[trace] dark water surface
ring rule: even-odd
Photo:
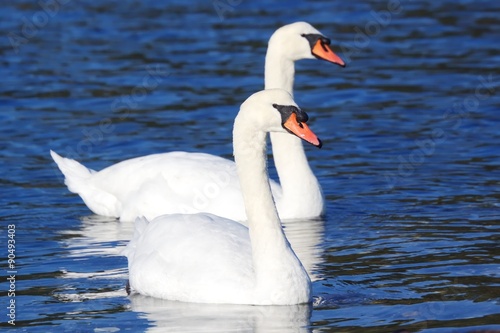
[[[500,329],[499,229],[500,213],[500,51],[500,1],[401,1],[399,7],[393,7],[394,1],[319,1],[311,2],[209,1],[115,1],[91,2],[62,1],[56,6],[30,1],[5,2],[0,13],[0,67],[3,81],[0,86],[1,210],[0,326],[10,328],[8,302],[15,300],[15,328],[31,332],[139,332],[391,332],[402,327],[414,332],[468,332],[477,329]],[[313,60],[297,62],[295,100],[310,114],[313,129],[324,140],[324,149],[305,148],[328,200],[325,219],[286,223],[291,242],[313,277],[314,304],[310,306],[258,307],[186,304],[126,295],[127,262],[119,253],[133,230],[132,225],[92,215],[79,198],[68,192],[48,152],[50,148],[98,170],[126,158],[173,150],[200,151],[231,157],[231,126],[239,104],[252,93],[263,88],[263,68],[267,39],[278,26],[300,20],[308,21],[332,39],[334,48],[349,63],[346,69]],[[8,269],[8,235],[15,239],[15,267]]]

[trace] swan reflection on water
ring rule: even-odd
[[[270,332],[294,332],[301,333],[311,332],[310,327],[311,304],[305,304],[286,306],[261,306],[241,305],[209,304],[189,303],[165,300],[136,294],[129,297],[131,304],[131,309],[136,312],[140,312],[149,321],[154,323],[146,332]]]
[[[70,251],[71,255],[76,257],[89,255],[104,256],[120,256],[121,251],[132,237],[134,230],[134,223],[129,222],[125,223],[121,222],[115,218],[95,215],[80,217],[81,223],[80,229],[76,231],[71,231],[72,237],[64,240],[66,246]]]
[[[322,279],[317,273],[318,268],[322,262],[323,247],[322,246],[324,238],[325,228],[325,219],[320,218],[319,218],[305,220],[301,219],[282,221],[282,224],[286,235],[294,251],[302,263],[302,264],[308,273],[312,282]]]

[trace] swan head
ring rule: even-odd
[[[307,114],[297,106],[292,97],[288,92],[282,89],[267,89],[253,94],[241,105],[240,112],[237,117],[237,121],[244,121],[247,127],[252,127],[254,131],[290,133],[315,146],[321,148],[322,142],[307,125],[309,118]]]
[[[320,32],[307,22],[298,22],[286,25],[276,30],[269,40],[268,48],[268,52],[276,52],[282,53],[282,56],[286,57],[293,61],[304,59],[321,59],[345,67],[345,63],[338,55],[334,53],[330,47],[330,39],[326,37]]]

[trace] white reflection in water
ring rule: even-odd
[[[129,222],[125,223],[114,218],[95,215],[81,217],[81,227],[79,231],[80,235],[67,240],[67,245],[72,255],[76,257],[92,255],[111,255],[119,256],[121,251],[126,245],[132,236],[134,231],[134,223]]]
[[[322,264],[322,254],[323,250],[322,245],[325,230],[324,228],[325,220],[317,218],[319,219],[301,220],[293,220],[283,221],[283,224],[286,235],[293,249],[309,274],[311,281],[316,281],[322,278],[316,274],[317,268]]]
[[[79,231],[62,231],[61,233],[73,236],[63,240],[64,247],[69,251],[68,257],[78,260],[87,260],[90,258],[100,258],[121,256],[120,252],[126,246],[134,231],[134,223],[123,223],[118,220],[113,218],[94,215],[81,217],[81,225]],[[128,279],[128,270],[126,266],[122,267],[107,267],[102,265],[98,268],[93,265],[89,267],[75,262],[75,265],[64,269],[62,277],[72,279],[86,278],[89,279]],[[92,295],[80,295],[81,297],[95,299],[100,298],[99,293]],[[123,290],[120,294],[124,295],[126,294]],[[104,293],[101,297],[107,297]]]
[[[148,332],[273,332],[309,332],[311,306],[306,304],[289,306],[261,306],[239,305],[211,304],[187,303],[164,300],[135,294],[130,297],[132,311],[141,312],[154,326],[148,328]]]

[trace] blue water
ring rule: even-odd
[[[500,274],[498,238],[500,215],[500,52],[500,3],[496,1],[460,1],[422,2],[402,0],[397,8],[394,1],[346,1],[286,2],[240,1],[107,1],[95,3],[37,1],[5,2],[0,13],[0,68],[3,82],[0,86],[1,206],[0,328],[9,329],[9,302],[15,300],[15,329],[32,332],[117,332],[121,331],[182,332],[390,332],[404,327],[412,332],[469,332],[481,329],[500,330]],[[311,126],[324,142],[323,149],[305,148],[327,199],[327,214],[323,219],[285,224],[292,245],[312,275],[314,302],[311,306],[261,307],[186,304],[126,295],[127,261],[119,253],[133,231],[132,225],[93,215],[76,195],[69,193],[48,153],[50,148],[98,170],[130,157],[175,150],[201,151],[231,158],[231,125],[240,103],[252,93],[263,88],[263,68],[267,39],[277,27],[299,20],[308,21],[332,39],[333,48],[349,63],[345,69],[322,62],[309,60],[296,63],[295,99],[311,116]],[[15,263],[8,268],[8,239],[15,240]],[[6,279],[15,274],[15,284]]]

